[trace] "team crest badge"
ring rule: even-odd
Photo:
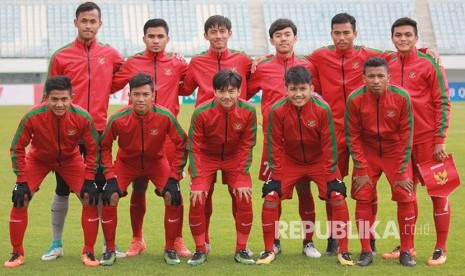
[[[158,129],[151,129],[150,132],[150,134],[154,136],[158,134]]]
[[[77,130],[76,132],[76,129],[70,129],[72,130],[68,130],[68,136],[72,136],[76,134]]]
[[[98,63],[103,65],[104,63],[105,65],[105,57],[103,56],[98,56]]]
[[[165,75],[170,76],[172,74],[172,70],[169,68],[167,69],[165,69]]]
[[[409,74],[409,78],[411,78],[411,79],[415,78],[416,74],[415,71],[410,71]]]
[[[311,127],[313,127],[317,124],[316,123],[314,119],[310,119],[309,121],[308,119],[307,125]]]
[[[442,171],[435,172],[434,175],[434,179],[435,179],[437,184],[440,185],[444,185],[448,181],[448,177],[447,172],[444,168]]]
[[[395,110],[387,110],[387,116],[390,118],[394,117],[396,113]]]
[[[359,68],[360,64],[357,62],[353,62],[353,67],[354,69]]]
[[[236,130],[241,130],[242,128],[242,123],[236,123],[238,124],[234,124],[235,131]]]

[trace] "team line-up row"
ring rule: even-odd
[[[356,200],[355,219],[373,226],[377,212],[376,183],[383,171],[391,184],[392,198],[398,205],[397,215],[400,231],[400,246],[390,253],[383,254],[383,258],[398,258],[403,266],[415,266],[414,231],[418,211],[415,193],[418,176],[414,165],[433,159],[440,161],[446,159],[445,141],[450,115],[450,102],[444,69],[426,54],[428,49],[417,49],[418,33],[416,21],[402,17],[392,24],[391,34],[397,52],[381,52],[352,44],[357,35],[355,18],[346,13],[336,14],[331,21],[331,34],[334,44],[317,50],[305,57],[295,56],[293,47],[297,40],[297,27],[289,19],[278,19],[270,26],[269,35],[277,54],[257,59],[252,69],[252,59],[241,52],[228,49],[227,43],[232,34],[230,19],[220,15],[212,16],[205,21],[205,38],[211,43],[208,50],[192,58],[189,63],[164,51],[169,39],[168,24],[162,19],[149,19],[144,26],[145,50],[125,60],[111,47],[97,42],[96,35],[102,24],[100,9],[95,3],[85,2],[78,7],[74,23],[78,31],[75,41],[61,48],[52,56],[42,104],[34,107],[24,116],[12,141],[11,152],[13,167],[17,179],[12,198],[13,204],[10,216],[10,237],[14,252],[4,267],[18,267],[24,263],[23,237],[27,226],[27,205],[47,174],[54,170],[57,182],[56,194],[52,202],[52,245],[42,257],[44,261],[55,259],[63,255],[62,235],[70,191],[77,193],[83,205],[81,222],[84,233],[83,263],[87,266],[113,265],[116,257],[135,256],[146,250],[142,229],[145,207],[145,192],[150,180],[156,187],[156,193],[165,200],[165,262],[171,265],[180,264],[179,256],[192,256],[187,264],[198,265],[205,263],[210,246],[209,233],[213,188],[217,171],[222,171],[222,182],[229,185],[237,234],[234,260],[243,264],[270,264],[282,250],[275,226],[280,216],[281,200],[291,198],[293,187],[297,190],[301,220],[315,222],[313,197],[309,188],[310,180],[317,184],[319,198],[326,201],[328,220],[332,224],[326,255],[336,255],[340,265],[371,265],[375,251],[375,239],[359,228],[362,253],[357,261],[353,261],[348,248],[347,227],[349,216],[346,201],[346,187],[341,178],[348,175],[349,155],[354,161],[351,183],[351,197]],[[264,138],[259,177],[263,182],[262,225],[265,249],[255,262],[246,244],[252,224],[251,179],[249,171],[256,142],[257,120],[254,106],[246,102],[261,89]],[[432,196],[437,239],[429,265],[440,265],[446,262],[446,243],[450,220],[450,209],[447,197]],[[130,206],[133,239],[127,253],[119,252],[115,244],[118,202],[132,182],[133,187]],[[182,236],[183,206],[179,184],[188,157],[191,184],[189,214],[189,224],[196,247],[194,255],[185,247]],[[189,95],[198,87],[196,106],[187,135],[178,123],[179,95]],[[130,103],[107,119],[109,94],[123,88],[128,82]],[[95,258],[94,248],[100,220],[107,247],[100,261]],[[316,259],[321,255],[312,242],[313,232],[305,233],[303,254]],[[116,140],[119,154],[113,158],[111,149]],[[100,198],[103,202],[100,219],[96,204]]]

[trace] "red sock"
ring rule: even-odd
[[[371,207],[372,215],[370,223],[370,225],[374,225],[377,218],[378,204],[378,199],[376,194],[376,198],[371,202]],[[373,233],[370,233],[370,239],[375,239],[375,236],[374,238]]]
[[[237,252],[246,248],[246,246],[250,232],[252,224],[253,218],[252,203],[250,198],[248,204],[245,199],[240,200],[239,197],[234,196],[233,199],[236,203],[237,209],[235,222],[236,230],[236,252]]]
[[[358,231],[361,244],[361,251],[363,252],[365,251],[372,252],[370,244],[370,240],[371,234],[369,230],[372,224],[370,223],[373,221],[372,206],[372,202],[368,201],[358,200],[356,202],[356,210],[355,212],[356,224]]]
[[[275,233],[275,225],[276,223],[279,219],[278,215],[279,209],[279,207],[268,208],[268,207],[263,206],[262,211],[262,228],[265,246],[265,251],[273,252],[273,245],[275,237],[277,233]]]
[[[28,223],[28,213],[27,208],[20,208],[12,207],[10,214],[9,224],[10,238],[11,244],[13,248],[13,253],[18,253],[23,256],[24,256],[23,240]]]
[[[415,217],[414,222],[415,226],[418,218],[418,202],[416,198],[415,199],[413,202],[414,206],[414,211]],[[414,239],[415,239],[415,235],[411,235],[411,247],[414,248],[415,248],[415,244]]]
[[[202,198],[203,205],[201,205],[197,202],[195,206],[193,206],[192,202],[190,203],[189,214],[189,223],[190,229],[194,239],[196,246],[196,250],[206,252],[205,239],[206,224],[205,211],[205,195]]]
[[[212,214],[212,207],[213,209],[212,202],[212,197],[213,191],[212,189],[209,193],[207,198],[206,199],[204,208],[205,218],[205,241],[206,243],[210,243],[209,231],[210,221]]]
[[[232,204],[231,208],[232,212],[233,218],[236,219],[237,209],[237,203],[235,199],[235,197],[233,193],[233,190],[228,188],[228,191],[230,195]]]
[[[181,210],[181,215],[180,226],[178,230],[178,234],[177,232],[176,237],[178,237],[182,238],[183,236],[182,232],[183,224],[184,210],[184,206],[182,196],[181,194],[181,202],[182,202],[180,206],[179,206]]]
[[[165,250],[170,249],[174,249],[174,242],[178,235],[182,226],[181,222],[182,214],[182,210],[181,206],[165,205],[165,214],[164,218],[165,234]]]
[[[331,224],[330,222],[332,221],[332,208],[331,204],[327,201],[325,201],[326,213],[327,217],[328,227],[329,237],[332,237],[332,233]]]
[[[304,239],[307,240],[312,240],[314,232],[309,230],[314,230],[315,222],[315,206],[313,197],[311,193],[312,192],[303,194],[298,193],[299,207],[299,212],[303,225],[308,225],[312,228],[309,229],[305,227],[303,230],[305,235]]]
[[[348,225],[349,217],[347,205],[346,201],[343,201],[343,203],[333,206],[332,204],[332,224],[331,228],[332,232],[332,237],[337,237],[339,241],[339,253],[348,252]]]
[[[144,192],[140,194],[132,192],[130,202],[130,210],[131,224],[133,233],[133,237],[137,237],[142,238],[142,236],[143,222],[146,210],[146,197]]]
[[[115,241],[117,222],[117,206],[103,205],[102,210],[102,227],[106,244],[106,250],[115,250]]]
[[[437,197],[431,197],[433,202],[434,215],[434,219],[437,237],[436,248],[442,248],[446,253],[446,246],[450,223],[450,218],[451,214],[450,209],[450,205],[447,198]]]
[[[415,212],[414,201],[410,202],[397,202],[397,216],[399,225],[400,235],[400,251],[405,251],[409,252],[412,247],[411,240],[412,242],[412,236],[414,236],[415,230]]]
[[[81,223],[84,234],[84,246],[83,253],[87,252],[94,253],[94,247],[97,237],[99,225],[99,220],[97,207],[93,205],[92,206],[86,205],[82,207]]]

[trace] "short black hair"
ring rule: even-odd
[[[272,23],[269,29],[269,34],[270,38],[272,38],[274,33],[278,31],[282,30],[288,27],[289,27],[292,29],[294,36],[297,35],[297,28],[293,21],[292,21],[288,19],[279,18]]]
[[[49,96],[52,90],[67,90],[71,96],[73,94],[71,81],[67,76],[63,75],[56,75],[58,76],[51,77],[47,79],[44,86],[45,94],[47,96]]]
[[[373,57],[365,61],[363,69],[363,73],[365,76],[366,70],[369,66],[370,68],[377,67],[385,67],[388,74],[389,72],[389,67],[387,63],[383,58],[377,57]]]
[[[218,27],[225,27],[229,30],[227,31],[231,31],[232,25],[232,24],[229,18],[226,17],[221,15],[212,15],[214,16],[210,16],[205,22],[204,27],[205,34],[209,31],[207,30],[213,28]]]
[[[219,72],[214,75],[213,80],[213,88],[216,90],[221,90],[227,88],[231,86],[231,87],[239,89],[241,88],[242,78],[240,74],[231,70],[226,69],[226,70],[219,71]]]
[[[100,8],[96,3],[92,2],[86,2],[81,4],[80,4],[76,10],[76,19],[78,19],[80,13],[90,11],[95,9],[98,11],[99,19],[101,19],[101,12]]]
[[[335,24],[339,24],[350,23],[354,32],[356,31],[356,19],[351,15],[347,13],[339,13],[334,16],[331,21],[331,30],[333,30],[334,23]]]
[[[416,21],[412,19],[407,17],[403,17],[396,20],[391,27],[391,37],[393,37],[394,31],[395,28],[401,26],[406,26],[404,25],[411,26],[415,29],[414,30],[415,36],[418,36],[418,32],[417,23]]]
[[[151,19],[146,22],[143,28],[144,36],[146,35],[148,28],[162,27],[164,28],[167,35],[169,34],[169,28],[167,22],[163,19],[157,18],[153,18],[155,19]]]
[[[288,70],[285,74],[285,85],[288,86],[291,84],[297,85],[298,84],[307,84],[311,85],[312,83],[312,77],[310,72],[306,67],[302,66],[295,66]]]
[[[134,88],[140,87],[145,85],[149,85],[152,92],[154,91],[154,87],[153,82],[151,75],[146,73],[140,72],[132,77],[129,82],[130,90],[130,91]]]

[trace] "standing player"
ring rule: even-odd
[[[408,91],[412,101],[415,121],[412,156],[413,166],[434,159],[442,161],[447,157],[445,140],[450,118],[450,99],[448,85],[444,68],[438,65],[434,60],[417,50],[418,34],[417,23],[409,18],[400,18],[391,26],[391,39],[397,50],[397,55],[388,61],[390,67],[392,83],[399,85]],[[437,237],[435,249],[432,256],[428,261],[428,265],[443,265],[446,260],[446,245],[450,222],[450,206],[448,198],[431,197],[433,204],[433,211]],[[400,252],[396,248],[392,253],[383,254],[383,258],[398,258]],[[415,208],[417,218],[418,208]]]
[[[144,72],[151,75],[154,83],[155,93],[154,102],[168,109],[177,117],[179,110],[179,101],[178,97],[180,90],[180,84],[184,78],[188,64],[165,52],[165,49],[170,40],[169,33],[169,27],[164,19],[149,19],[145,24],[143,30],[144,33],[143,40],[146,47],[145,51],[128,58],[118,72],[114,75],[113,80],[112,91],[117,91],[122,89],[134,75],[140,72]],[[133,237],[130,247],[126,253],[127,256],[135,256],[146,250],[146,246],[142,233],[143,225],[143,221],[146,210],[146,199],[145,195],[148,185],[148,179],[139,178],[134,180],[130,206],[131,222],[133,233]],[[178,255],[183,257],[187,257],[192,254],[186,247],[182,238],[182,218],[181,221],[181,230],[175,242],[175,248]],[[165,140],[164,151],[170,165],[174,160],[176,152],[176,147],[170,139]],[[185,208],[181,205],[182,210]]]
[[[334,238],[338,236],[340,245],[338,259],[341,265],[354,265],[348,250],[348,240],[347,235],[349,215],[345,199],[346,193],[345,184],[339,180],[340,174],[337,164],[337,152],[336,137],[330,108],[318,95],[313,93],[313,87],[310,73],[305,67],[297,66],[287,70],[285,77],[287,98],[278,101],[270,110],[268,126],[268,157],[270,161],[271,174],[270,178],[263,186],[262,193],[265,200],[262,209],[262,226],[265,245],[265,251],[260,254],[257,264],[268,264],[274,261],[273,240],[276,235],[276,225],[278,221],[278,207],[280,200],[292,198],[292,191],[295,184],[313,181],[318,185],[320,199],[327,201],[333,214],[332,229]]]
[[[187,263],[191,265],[199,265],[206,261],[207,256],[206,239],[207,224],[205,211],[207,198],[216,179],[216,172],[221,170],[223,183],[228,185],[232,194],[232,198],[236,203],[237,209],[233,210],[236,228],[236,247],[234,259],[240,263],[249,265],[254,263],[246,249],[246,245],[250,232],[253,218],[252,207],[251,187],[252,183],[249,171],[252,160],[252,152],[256,142],[256,116],[255,107],[244,100],[239,99],[242,77],[237,73],[230,70],[224,70],[217,73],[213,79],[213,83],[215,99],[210,100],[200,105],[193,113],[189,133],[189,142],[188,147],[190,163],[191,185],[189,219],[190,227],[196,246],[196,250],[192,258]]]
[[[268,146],[267,137],[268,114],[273,104],[286,97],[285,90],[285,83],[284,78],[286,71],[295,66],[301,65],[307,67],[311,72],[315,71],[313,65],[302,56],[297,56],[294,51],[294,45],[297,41],[297,27],[291,20],[285,19],[278,19],[271,24],[269,29],[270,43],[275,47],[276,55],[270,56],[257,66],[256,70],[247,82],[247,99],[253,97],[258,91],[262,90],[261,108],[263,117],[262,125],[264,139],[260,167],[259,179],[263,181],[267,181],[271,172],[268,165],[267,150]],[[299,183],[295,185],[299,199],[299,211],[302,221],[307,221],[315,223],[314,201],[308,183]],[[306,232],[303,244],[303,253],[309,257],[317,258],[322,255],[315,247],[312,240],[313,232]],[[281,253],[280,239],[274,240],[274,252],[277,254]]]
[[[92,2],[85,2],[77,8],[74,23],[78,33],[75,41],[64,46],[52,55],[49,67],[48,77],[59,75],[67,75],[71,80],[75,96],[73,102],[85,109],[90,113],[99,134],[104,131],[107,120],[107,113],[113,73],[121,66],[123,60],[120,54],[113,48],[108,45],[99,43],[96,37],[99,30],[102,25],[100,7]],[[62,236],[64,224],[69,204],[69,190],[59,173],[55,173],[57,185],[51,207],[52,245],[42,257],[44,261],[54,260],[63,255]],[[105,183],[105,179],[100,169],[96,175],[95,180],[100,192]],[[85,157],[87,156],[85,145],[81,142],[79,146],[81,154]],[[117,257],[125,257],[124,253],[117,252]]]
[[[174,249],[174,242],[181,230],[182,224],[182,199],[179,184],[187,157],[186,147],[187,137],[173,114],[166,109],[157,104],[153,104],[153,98],[155,97],[153,81],[150,75],[140,72],[129,81],[130,89],[129,96],[132,104],[117,111],[111,118],[101,140],[101,148],[104,171],[107,181],[102,196],[103,201],[102,222],[109,222],[103,225],[106,232],[112,236],[112,244],[107,244],[107,250],[101,264],[112,265],[115,259],[114,242],[117,218],[117,206],[121,189],[125,193],[128,186],[134,179],[141,178],[149,179],[156,187],[156,192],[164,198],[165,204],[165,214],[164,218],[165,232],[165,262],[170,265],[181,263]],[[166,137],[172,140],[175,148],[171,167],[164,152],[164,146]],[[114,140],[118,140],[118,151],[114,165],[112,158],[112,146]]]
[[[82,203],[81,223],[83,228],[85,245],[83,249],[82,262],[87,266],[98,266],[99,262],[94,258],[94,246],[97,236],[99,221],[97,207],[98,197],[97,188],[94,182],[95,173],[98,167],[98,136],[90,116],[87,112],[78,106],[71,103],[73,96],[72,86],[69,78],[65,76],[57,76],[48,79],[45,85],[45,101],[32,109],[24,116],[13,139],[10,150],[12,160],[13,170],[17,177],[16,183],[12,197],[13,204],[9,220],[10,238],[13,249],[11,258],[4,263],[4,267],[18,267],[24,263],[24,256],[23,241],[28,222],[28,206],[33,194],[38,191],[43,180],[50,171],[55,171],[60,174],[72,190],[75,191]],[[88,155],[84,164],[78,149],[78,141],[83,141],[86,147]],[[31,146],[26,154],[27,145]]]
[[[183,85],[184,93],[191,94],[198,87],[196,106],[215,98],[215,90],[212,85],[212,81],[215,74],[221,70],[228,69],[235,71],[241,76],[242,80],[240,87],[241,92],[240,97],[245,99],[247,95],[247,85],[246,81],[250,74],[252,59],[244,53],[236,50],[229,49],[227,43],[232,34],[231,30],[232,26],[231,21],[226,17],[219,15],[215,15],[210,17],[205,21],[204,28],[204,38],[209,41],[210,47],[207,51],[201,53],[193,57],[190,62]],[[208,251],[210,250],[209,224],[212,212],[212,204],[211,197],[213,193],[213,184],[205,205],[206,219],[206,239]],[[232,200],[233,209],[233,216],[236,212],[235,200]],[[231,189],[230,191],[231,198],[234,199]]]
[[[412,179],[412,171],[410,161],[413,133],[413,116],[410,98],[405,90],[389,85],[390,78],[388,65],[384,59],[375,57],[367,60],[364,64],[363,78],[365,85],[357,90],[352,92],[348,99],[345,117],[345,132],[349,150],[354,162],[352,189],[351,193],[356,202],[356,209],[355,216],[359,233],[362,249],[357,265],[364,266],[370,265],[373,260],[373,256],[368,229],[372,229],[372,216],[371,203],[373,199],[377,195],[376,186],[381,174],[385,174],[391,186],[392,200],[397,202],[397,214],[400,232],[401,245],[400,250],[400,263],[406,266],[412,266],[416,264],[410,253],[412,246],[411,242],[415,227],[415,208],[414,204],[416,196]]]

